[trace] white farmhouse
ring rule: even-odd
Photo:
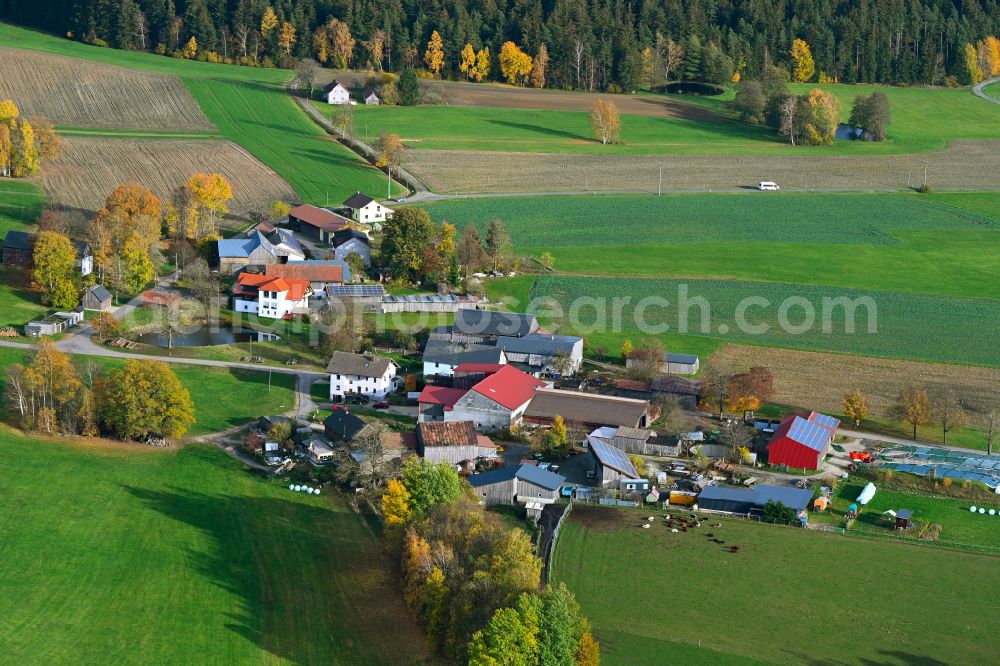
[[[330,373],[330,401],[338,401],[349,395],[362,395],[382,399],[396,389],[396,364],[389,358],[365,354],[356,354],[344,352],[334,352],[326,370]]]
[[[363,224],[381,223],[392,217],[393,211],[367,195],[358,192],[343,203],[343,206],[351,210],[351,215],[354,220]]]
[[[346,87],[336,80],[334,80],[325,86],[323,90],[327,103],[330,104],[343,105],[351,103],[350,93]]]
[[[258,314],[262,317],[278,319],[294,314],[309,314],[309,297],[312,292],[308,281],[283,278],[254,273],[240,273],[233,288],[233,309],[238,312],[245,312]]]

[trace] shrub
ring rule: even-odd
[[[923,184],[916,188],[916,192],[924,194],[931,192],[931,188],[926,184]]]

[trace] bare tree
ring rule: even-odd
[[[792,145],[796,145],[796,134],[797,132],[796,121],[799,99],[794,96],[787,96],[781,103],[779,107],[779,115],[780,123],[779,130],[782,135],[788,136]]]
[[[992,455],[993,443],[997,429],[1000,424],[1000,410],[994,407],[986,411],[982,418],[982,427],[987,439],[987,451],[988,455]]]
[[[683,60],[684,51],[681,45],[668,38],[666,46],[664,65],[664,78],[666,83],[668,83],[670,74],[678,70]]]
[[[657,401],[656,405],[660,414],[657,420],[659,424],[658,429],[670,435],[679,435],[691,431],[695,423],[695,419],[686,411],[678,398],[673,396],[668,396]]]
[[[706,403],[710,401],[717,403],[719,410],[719,418],[722,419],[729,394],[730,385],[734,372],[730,364],[722,360],[710,359],[703,375],[703,381],[704,399]]]
[[[969,421],[968,414],[951,388],[945,388],[935,398],[932,409],[933,413],[942,429],[942,441],[946,446],[949,432],[955,429],[960,429],[968,425]]]
[[[576,85],[577,89],[581,89],[581,78],[583,59],[585,48],[583,42],[578,39],[574,44],[572,56],[576,74]]]
[[[313,58],[303,58],[295,68],[296,78],[301,85],[308,87],[309,91],[309,99],[313,98],[316,80],[319,70],[319,65]],[[353,105],[348,104],[340,106],[351,108],[353,112]]]
[[[396,476],[401,462],[400,458],[386,450],[384,443],[384,437],[389,431],[386,425],[378,421],[369,425],[356,439],[352,448],[343,447],[337,451],[337,464],[335,476],[339,482],[371,492],[384,488],[390,478]]]

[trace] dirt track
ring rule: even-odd
[[[1000,189],[1000,141],[954,141],[946,150],[929,153],[864,157],[846,156],[817,157],[810,156],[645,155],[641,156],[525,153],[493,153],[466,151],[412,151],[405,165],[433,191],[444,194],[564,191],[657,191],[659,163],[663,163],[663,190],[721,190],[752,186],[761,180],[775,180],[785,189],[895,189],[918,185],[922,182],[925,159],[928,164],[928,184],[937,189]]]

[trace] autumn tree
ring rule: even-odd
[[[466,43],[461,52],[460,51],[459,70],[471,80],[472,80],[472,74],[475,70],[476,56],[476,52],[471,43]]]
[[[532,67],[529,77],[529,81],[532,87],[539,88],[544,88],[546,81],[546,73],[549,63],[549,53],[546,45],[542,42],[539,46],[535,57],[532,62]]]
[[[64,142],[62,138],[57,134],[53,125],[48,119],[40,116],[36,116],[29,119],[30,124],[34,131],[35,143],[37,147],[39,158],[45,160],[55,160],[59,158],[62,152]]]
[[[194,59],[198,52],[199,46],[196,38],[193,34],[181,50],[181,57],[185,59]]]
[[[313,47],[315,55],[320,62],[325,64],[329,63],[334,69],[345,69],[349,67],[353,59],[353,55],[356,42],[351,33],[348,24],[334,18],[316,30],[313,36]]]
[[[977,44],[977,59],[980,70],[984,78],[994,77],[1000,74],[1000,39],[992,35],[980,40]]]
[[[964,66],[962,71],[964,82],[971,84],[975,84],[981,82],[985,77],[984,73],[980,67],[977,50],[974,44],[968,43],[963,47],[963,62]]]
[[[33,254],[34,268],[32,276],[34,282],[42,292],[42,302],[60,310],[69,310],[80,304],[79,291],[75,280],[76,270],[75,265],[76,251],[72,241],[65,235],[50,231],[41,231],[36,238]]]
[[[13,143],[11,135],[11,131],[9,127],[5,125],[0,125],[0,177],[11,177]]]
[[[113,264],[112,279],[112,285],[116,290],[120,290],[130,293],[139,293],[154,277],[155,269],[149,254],[149,247],[138,231],[133,230],[125,236],[117,257]]]
[[[95,396],[99,417],[103,426],[116,437],[133,440],[139,439],[151,434],[157,434],[170,439],[179,439],[195,423],[194,408],[189,392],[165,362],[129,360],[123,367],[111,371],[95,385]]]
[[[369,39],[362,43],[368,54],[368,64],[370,68],[379,71],[383,71],[383,62],[387,38],[385,30],[375,30],[370,33]]]
[[[513,84],[522,85],[525,81],[532,71],[532,60],[530,56],[525,53],[512,41],[507,41],[502,45],[499,56],[499,62],[502,74],[508,83]]]
[[[281,220],[287,218],[292,207],[287,202],[280,200],[273,200],[268,209],[268,219],[275,220]]]
[[[811,145],[831,145],[834,141],[840,118],[840,107],[838,99],[832,93],[828,93],[819,88],[813,88],[804,99],[797,110],[795,122],[800,125],[800,133],[804,144]]]
[[[228,181],[223,175],[216,173],[196,173],[191,176],[184,186],[190,193],[198,224],[195,240],[200,241],[218,237],[218,218],[228,213],[228,204],[233,195],[231,187]]]
[[[891,120],[890,103],[886,94],[881,91],[875,91],[869,96],[857,96],[854,100],[849,122],[853,127],[861,129],[874,141],[884,141],[886,137],[886,129]]]
[[[745,412],[754,411],[759,408],[762,403],[770,399],[773,393],[773,376],[769,369],[760,366],[750,367],[749,372],[733,375],[730,380],[727,395],[727,406],[731,412]]]
[[[614,102],[598,99],[595,103],[590,115],[590,122],[596,138],[604,145],[620,142],[621,123],[618,108]]]
[[[404,462],[401,472],[402,481],[410,497],[409,505],[415,517],[423,516],[436,505],[453,501],[461,494],[461,482],[453,466],[447,463],[431,463],[416,457],[410,457]]]
[[[380,250],[380,260],[382,265],[388,269],[393,277],[415,282],[423,272],[423,249],[430,245],[435,233],[434,225],[426,210],[414,208],[401,208],[396,210],[391,218],[384,223],[382,230],[382,240]]]
[[[715,404],[718,408],[719,420],[723,417],[728,400],[731,381],[735,373],[730,363],[720,358],[710,358],[703,372],[702,383],[702,400],[706,406]]]
[[[120,324],[110,312],[103,311],[95,314],[90,321],[91,326],[98,337],[105,340],[115,337],[120,333]]]
[[[344,135],[353,133],[355,125],[355,104],[342,104],[334,105],[333,112],[331,118],[333,125]]]
[[[806,82],[811,80],[815,72],[815,63],[809,45],[805,40],[799,39],[794,39],[791,48],[792,72],[794,80],[800,82]]]
[[[780,102],[779,111],[779,133],[789,138],[791,145],[795,146],[800,129],[796,120],[798,116],[800,101],[798,97],[789,95]]]
[[[866,398],[860,390],[855,389],[844,396],[843,401],[843,406],[844,414],[850,418],[855,427],[859,426],[862,420],[866,418],[869,412],[869,407]]]
[[[390,479],[387,484],[385,491],[382,496],[382,512],[387,525],[391,527],[401,527],[406,525],[412,517],[412,511],[410,507],[410,494],[403,482],[397,479]]]
[[[497,272],[500,268],[505,266],[509,258],[512,245],[511,237],[504,224],[499,218],[494,217],[490,221],[487,227],[486,233],[485,248],[486,252],[493,260],[493,271]]]
[[[644,382],[650,382],[654,377],[662,372],[664,365],[666,352],[660,338],[646,338],[639,345],[629,353],[626,360],[629,377]]]
[[[439,77],[444,64],[444,58],[443,43],[440,35],[437,30],[434,30],[428,42],[424,55],[424,61],[428,69],[435,77]]]
[[[402,161],[405,151],[405,147],[399,136],[394,133],[386,133],[382,132],[379,136],[376,142],[377,157],[374,164],[379,168],[386,169],[395,169],[399,167]]]
[[[273,31],[278,25],[278,18],[273,8],[268,5],[263,12],[260,24],[260,32],[265,38],[269,38]]]
[[[475,224],[468,224],[463,228],[457,249],[457,257],[460,264],[464,270],[467,277],[473,273],[479,271],[483,264],[484,256],[483,248],[478,229]]]
[[[932,413],[931,404],[926,390],[918,385],[910,385],[904,389],[897,399],[892,412],[898,419],[912,426],[912,438],[917,439],[917,430],[919,426],[925,426],[931,423]]]
[[[10,166],[9,172],[13,177],[21,178],[37,174],[39,170],[39,154],[35,139],[34,131],[30,123],[23,119],[16,123],[11,132],[11,151],[9,160]]]
[[[627,359],[630,357],[634,350],[633,343],[627,339],[622,342],[620,349],[620,354],[623,360],[623,361],[627,362]]]
[[[476,82],[480,82],[489,74],[491,63],[491,58],[489,48],[484,46],[477,52],[476,57],[475,65],[470,71],[470,78]]]
[[[48,434],[62,433],[77,434],[81,403],[85,389],[77,371],[68,355],[57,349],[54,343],[47,338],[42,338],[25,366],[12,365],[5,374],[7,397],[12,410],[20,415],[22,427],[39,430]]]

